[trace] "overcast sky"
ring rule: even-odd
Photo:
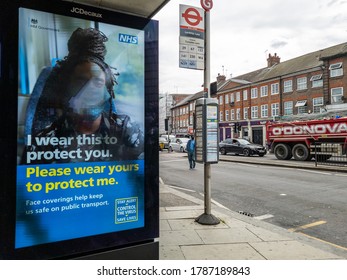
[[[250,72],[267,66],[267,58],[269,54],[277,53],[282,62],[308,53],[342,43],[347,42],[347,0],[244,0],[240,1],[234,0],[213,0],[213,7],[210,14],[211,51],[211,82],[215,81],[218,73],[223,74],[229,78]],[[160,93],[195,93],[202,90],[203,78],[203,70],[192,70],[179,68],[179,5],[183,4],[197,7],[201,7],[200,0],[172,0],[153,18],[159,21],[159,73],[160,83],[159,87]]]

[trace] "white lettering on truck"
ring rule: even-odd
[[[275,135],[296,135],[323,134],[327,134],[338,133],[347,132],[347,124],[345,123],[336,123],[334,124],[322,124],[312,125],[296,126],[274,127],[272,129],[272,134]]]

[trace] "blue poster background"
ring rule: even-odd
[[[144,226],[144,160],[136,160],[132,161],[106,162],[63,164],[57,164],[17,166],[17,191],[16,248],[24,247],[82,237],[131,229]]]

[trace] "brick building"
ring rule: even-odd
[[[181,101],[189,96],[191,96],[194,94],[172,94],[167,93],[163,94],[159,94],[159,134],[165,134],[168,132],[165,128],[165,119],[168,119],[168,125],[169,133],[171,133],[172,129],[172,114],[171,108]]]
[[[184,99],[179,102],[174,106],[172,107],[171,112],[171,118],[172,134],[188,135],[192,135],[194,133],[193,128],[193,124],[195,109],[195,104],[196,100],[203,97],[203,91],[198,92],[198,93],[188,96]],[[226,76],[218,74],[217,81],[212,83],[211,84],[211,97],[216,97],[216,93],[226,84]]]
[[[218,91],[216,95],[219,105],[219,122],[220,140],[230,137],[238,137],[247,138],[256,143],[265,144],[265,125],[267,121],[272,121],[276,119],[290,119],[299,116],[304,119],[314,115],[318,115],[324,111],[328,110],[332,113],[336,110],[345,108],[347,112],[347,42],[282,62],[277,54],[269,55],[267,59],[267,67],[226,80],[224,76],[217,76]],[[192,129],[195,100],[202,96],[202,91],[190,97],[173,107],[173,120],[180,119],[173,124],[177,130]]]

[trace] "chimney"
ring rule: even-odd
[[[216,77],[217,83],[218,83],[222,82],[226,80],[226,76],[224,75],[220,75],[220,73],[218,73],[217,79]]]
[[[267,57],[268,67],[271,67],[275,65],[280,63],[280,57],[277,56],[277,53],[275,53],[273,57],[270,53],[269,55],[268,59]]]

